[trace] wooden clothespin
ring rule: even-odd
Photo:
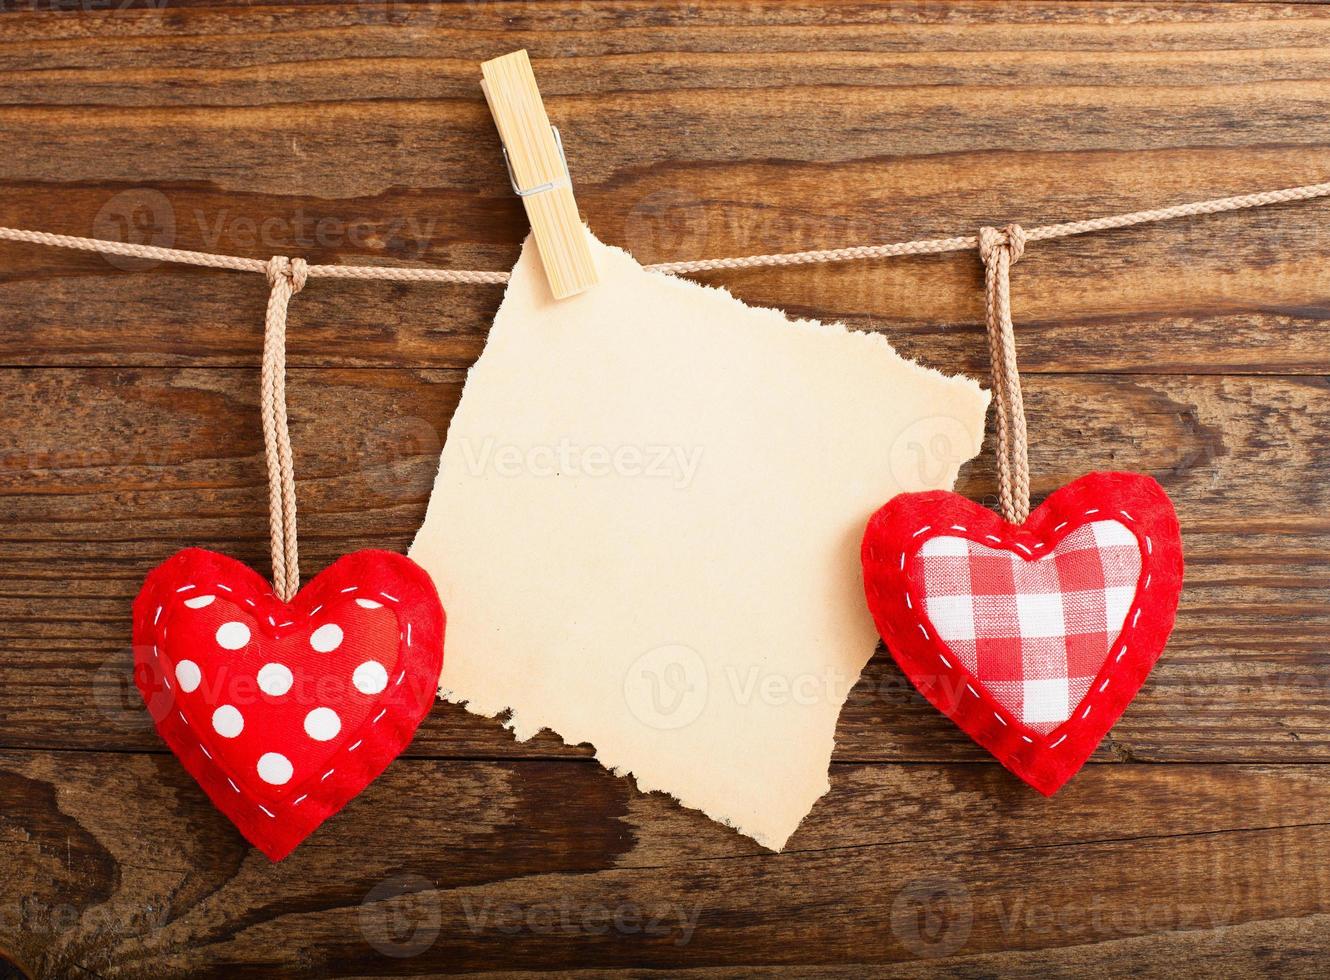
[[[579,214],[558,130],[550,124],[525,49],[482,63],[482,87],[502,141],[504,157],[514,191],[522,199],[554,298],[561,299],[581,292],[598,281],[587,233]]]

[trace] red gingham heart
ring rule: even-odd
[[[1133,473],[1090,474],[1056,492],[1018,528],[960,496],[943,492],[899,495],[873,516],[866,530],[862,552],[867,599],[880,633],[900,666],[924,695],[1022,779],[1049,795],[1076,773],[1139,689],[1171,632],[1182,579],[1181,537],[1170,501],[1155,481]]]
[[[433,701],[442,662],[444,615],[431,579],[414,561],[390,552],[360,551],[342,558],[307,585],[288,605],[277,598],[262,577],[235,560],[203,549],[186,549],[151,572],[134,605],[135,678],[160,734],[217,806],[268,857],[277,862],[372,781],[405,748]]]

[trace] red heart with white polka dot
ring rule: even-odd
[[[434,700],[443,657],[444,614],[430,576],[411,560],[391,552],[361,551],[343,557],[302,589],[290,604],[280,601],[261,577],[238,561],[201,549],[186,549],[151,572],[134,605],[135,680],[162,737],[219,808],[268,857],[277,862],[378,776],[409,742]]]

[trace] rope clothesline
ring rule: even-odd
[[[657,263],[644,267],[650,271],[675,274],[769,267],[783,267],[902,256],[968,251],[979,247],[978,235],[784,253]],[[1025,230],[1026,241],[1048,240],[1190,216],[1228,212],[1288,202],[1330,197],[1330,182],[1326,182],[1075,221],[1033,227]],[[219,269],[268,275],[268,260],[62,235],[39,231],[0,227],[0,240],[4,240]],[[310,264],[305,267],[308,278],[473,284],[507,284],[509,272],[405,267]]]
[[[1040,226],[1025,230],[1013,222],[1001,229],[984,226],[977,235],[781,254],[660,263],[644,268],[667,273],[788,266],[978,249],[985,267],[986,321],[997,422],[997,457],[1001,510],[1007,522],[1022,524],[1030,512],[1030,490],[1026,425],[1016,354],[1010,296],[1010,268],[1023,254],[1026,243],[1194,215],[1226,212],[1286,202],[1330,197],[1329,182],[1071,222]],[[0,227],[0,239],[235,271],[264,274],[270,283],[261,372],[261,409],[269,487],[269,519],[274,592],[286,602],[299,590],[295,479],[285,391],[286,331],[289,301],[313,278],[324,278],[472,284],[504,284],[510,273],[472,270],[308,264],[305,259],[277,256],[264,260]]]

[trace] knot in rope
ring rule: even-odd
[[[1027,236],[1022,227],[1016,223],[1011,223],[1000,229],[987,226],[981,228],[978,237],[980,254],[985,264],[991,264],[997,256],[998,249],[1006,249],[1012,264],[1020,260],[1024,252]]]
[[[266,273],[270,285],[275,286],[280,279],[286,279],[290,286],[292,294],[300,292],[304,287],[308,278],[308,263],[302,258],[296,258],[292,259],[285,256],[275,255],[267,262]]]

